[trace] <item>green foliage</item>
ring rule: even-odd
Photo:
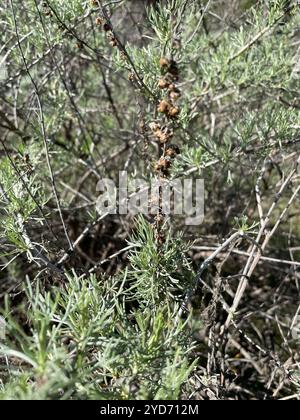
[[[0,185],[2,193],[0,203],[3,214],[0,221],[1,232],[0,237],[8,239],[11,243],[15,245],[16,249],[22,252],[30,249],[30,243],[24,230],[25,225],[31,220],[36,213],[37,208],[37,204],[40,200],[45,205],[45,200],[41,191],[41,187],[35,176],[31,176],[31,168],[27,166],[25,162],[22,162],[18,169],[25,170],[20,178],[20,172],[16,173],[15,168],[9,159],[5,159],[1,161],[0,172]]]
[[[26,334],[14,320],[11,308],[8,304],[4,315],[7,321],[8,336],[5,344],[0,345],[1,356],[13,357],[16,363],[12,364],[2,385],[1,397],[7,399],[41,399],[98,398],[127,399],[131,398],[151,399],[155,398],[174,399],[179,397],[180,389],[195,365],[190,363],[189,359],[192,349],[186,326],[183,322],[175,323],[176,305],[172,310],[167,304],[162,304],[155,309],[145,308],[131,310],[130,315],[126,309],[127,302],[131,293],[127,289],[127,272],[117,279],[104,279],[100,282],[95,276],[84,278],[73,274],[68,277],[68,285],[64,288],[54,289],[50,292],[41,292],[39,285],[33,289],[29,282],[27,286],[28,308],[23,312],[31,332]]]
[[[193,278],[193,271],[189,262],[186,257],[188,247],[184,244],[179,236],[174,238],[169,234],[163,246],[159,246],[155,239],[153,229],[141,218],[139,221],[137,232],[133,239],[133,243],[136,247],[136,249],[129,258],[131,269],[128,274],[136,290],[135,297],[143,306],[155,305],[166,303],[170,300],[182,299],[182,295],[188,288]]]

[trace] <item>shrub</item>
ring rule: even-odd
[[[6,337],[1,342],[0,398],[4,399],[299,399],[299,364],[297,353],[299,314],[299,133],[299,7],[296,1],[223,1],[165,0],[100,2],[94,1],[28,0],[25,4],[10,0],[1,3],[0,90],[0,224],[1,261],[0,286],[1,311],[6,323]],[[205,182],[205,221],[199,226],[186,226],[184,217],[169,217],[162,210],[161,192],[148,200],[150,207],[156,199],[157,212],[143,216],[99,213],[97,185],[103,179],[117,180],[121,171],[126,171],[131,185],[137,177],[147,182],[204,178]]]

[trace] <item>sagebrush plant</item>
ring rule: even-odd
[[[172,309],[165,305],[159,305],[155,308],[126,309],[126,301],[130,299],[131,293],[126,290],[127,272],[116,279],[106,279],[102,284],[92,275],[88,278],[81,278],[73,274],[68,277],[68,286],[63,290],[56,288],[49,292],[40,293],[39,284],[35,285],[35,291],[29,283],[26,289],[28,298],[27,321],[31,331],[26,333],[11,318],[11,308],[9,303],[4,314],[9,326],[7,343],[2,348],[2,354],[24,363],[21,375],[19,368],[12,363],[10,372],[5,372],[10,378],[7,385],[2,385],[1,395],[21,399],[93,398],[106,399],[152,398],[177,399],[180,393],[180,387],[187,378],[193,368],[188,356],[192,348],[191,340],[184,323],[176,325],[172,321],[176,307]]]
[[[0,229],[1,259],[0,286],[1,314],[6,323],[6,337],[0,341],[0,399],[300,399],[298,341],[295,333],[299,319],[299,170],[300,89],[299,2],[280,0],[265,1],[149,0],[92,1],[34,0],[4,0],[0,7]],[[104,215],[97,212],[97,184],[102,178],[118,179],[119,171],[127,171],[129,179],[205,179],[205,223],[195,227],[185,226],[183,218],[167,217],[159,206],[155,216]]]

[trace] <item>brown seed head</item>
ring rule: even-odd
[[[111,37],[109,41],[109,43],[112,47],[116,47],[118,45],[117,41],[115,37]]]
[[[168,114],[170,110],[172,107],[172,106],[168,101],[164,100],[162,100],[159,105],[158,108],[158,112],[166,114]]]
[[[161,128],[160,124],[156,123],[157,122],[153,122],[149,124],[149,126],[152,132],[154,133],[161,129]]]
[[[169,92],[174,91],[178,90],[177,89],[175,84],[174,83],[170,83],[172,84],[169,84],[168,88]]]
[[[107,32],[111,31],[112,29],[112,27],[110,23],[106,22],[103,26],[104,31]]]
[[[129,72],[128,79],[130,82],[135,82],[136,81],[136,77],[134,73],[132,71],[130,74]]]
[[[178,107],[171,107],[168,112],[168,115],[173,118],[175,118],[179,115],[180,111]]]
[[[166,143],[172,138],[174,134],[173,130],[170,129],[166,127],[161,130],[158,130],[155,134],[157,138],[158,138],[161,144],[165,144]]]
[[[169,156],[171,158],[175,158],[179,153],[180,155],[180,150],[178,146],[176,145],[169,145],[166,150],[166,156]]]
[[[174,90],[170,92],[169,95],[171,100],[174,101],[178,100],[180,98],[181,94],[179,90],[176,91]]]
[[[164,144],[168,142],[169,138],[168,134],[161,131],[161,130],[156,133],[156,137],[157,137],[161,144]]]
[[[171,165],[171,160],[167,157],[161,157],[157,163],[155,168],[157,171],[158,172],[163,172],[163,173],[167,172]]]
[[[170,66],[170,62],[166,57],[162,57],[159,62],[160,67],[163,69],[165,69],[169,67]]]
[[[158,87],[161,89],[165,89],[168,88],[169,84],[169,82],[164,78],[162,79],[160,79],[158,83]]]

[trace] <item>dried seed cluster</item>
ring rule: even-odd
[[[174,133],[172,129],[166,126],[162,126],[159,124],[154,122],[150,124],[150,128],[155,137],[159,140],[160,144],[164,145],[165,144],[173,137]]]
[[[95,24],[98,26],[102,26],[103,24],[103,19],[102,18],[98,16],[97,18],[96,16]]]
[[[161,75],[158,81],[158,88],[167,92],[163,99],[159,102],[157,110],[162,116],[162,122],[155,121],[149,124],[150,131],[155,138],[159,145],[159,149],[162,153],[158,161],[154,163],[154,171],[162,178],[167,178],[168,176],[174,160],[179,153],[180,155],[180,150],[178,146],[174,144],[170,144],[170,142],[174,136],[174,124],[180,113],[180,109],[176,102],[182,94],[176,85],[179,79],[179,71],[177,63],[172,59],[162,57],[159,62],[161,71]],[[162,227],[165,220],[165,216],[162,212],[162,209],[159,209],[155,218],[154,226],[156,239],[158,244],[161,245],[164,243],[164,235]],[[162,197],[158,197],[158,202],[160,203]]]
[[[170,60],[163,56],[160,60],[160,65],[162,76],[158,82],[158,87],[163,90],[167,90],[167,97],[161,100],[157,109],[159,113],[164,115],[166,120],[164,124],[153,122],[149,125],[151,132],[158,142],[161,148],[163,148],[163,153],[159,160],[155,163],[154,167],[155,171],[164,177],[168,176],[169,171],[172,165],[172,161],[180,152],[179,148],[175,145],[167,145],[174,136],[174,131],[172,127],[174,121],[180,113],[180,108],[176,105],[176,101],[180,98],[180,91],[176,85],[179,79],[179,72],[177,64],[174,60]]]
[[[176,105],[176,101],[180,98],[181,94],[180,90],[177,88],[176,84],[179,78],[179,70],[177,64],[174,60],[170,60],[164,57],[160,59],[160,65],[162,76],[158,82],[158,87],[163,90],[167,90],[167,97],[160,102],[158,108],[158,112],[163,114],[172,119],[177,118],[180,113],[180,108]]]
[[[170,168],[171,168],[173,160],[177,157],[178,154],[180,154],[180,150],[178,146],[176,145],[170,145],[165,148],[163,156],[158,160],[154,167],[155,171],[161,174],[165,177],[168,176]]]
[[[113,32],[113,29],[110,23],[105,21],[99,16],[97,16],[95,20],[95,24],[101,28],[105,32],[110,45],[113,47],[119,46],[118,45],[118,41]]]

